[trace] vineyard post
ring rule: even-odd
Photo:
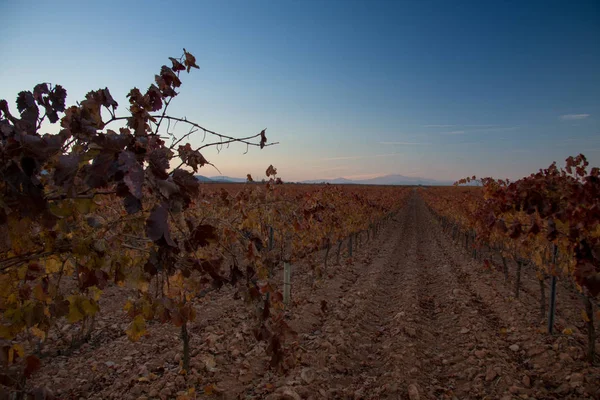
[[[507,263],[506,258],[503,252],[503,249],[501,249],[500,252],[503,264],[503,271],[504,275],[505,283],[508,282],[508,267]]]
[[[330,246],[330,241],[331,240],[327,239],[326,252],[325,251],[324,264],[325,270],[327,270],[328,264],[328,256],[330,251],[331,245]]]
[[[336,264],[339,265],[340,263],[340,255],[342,243],[342,240],[340,240],[339,239],[338,244],[336,259]]]
[[[268,250],[271,251],[274,247],[274,241],[273,239],[274,231],[272,226],[269,226],[268,235]],[[273,272],[272,268],[268,268],[267,273],[267,277],[270,279],[272,276]],[[268,291],[266,294],[266,301],[269,302],[270,300],[270,294]]]
[[[545,296],[545,281],[546,275],[542,272],[540,275],[539,283],[540,285],[540,310],[541,320],[543,321],[544,316],[546,311]]]
[[[552,263],[553,269],[552,274],[550,296],[549,303],[548,328],[548,332],[551,336],[553,334],[553,330],[554,324],[555,314],[556,294],[557,280],[555,268],[557,257],[558,249],[555,244],[553,247]]]
[[[284,262],[284,294],[283,292],[284,298],[284,305],[289,306],[291,298],[291,264],[287,262]]]
[[[350,234],[349,238],[348,247],[348,257],[352,257],[353,247],[353,234]]]
[[[523,262],[522,260],[518,259],[517,262],[517,270],[515,288],[515,297],[518,298],[519,298],[520,288],[520,283],[521,273]]]
[[[595,353],[595,335],[594,320],[593,305],[589,294],[586,294],[584,298],[585,306],[585,311],[587,315],[586,322],[588,334],[588,359],[590,363],[594,363]]]
[[[184,321],[181,327],[181,338],[183,342],[183,369],[186,371],[190,370],[189,369],[190,358],[189,341],[189,336],[187,328],[187,320],[184,320]]]

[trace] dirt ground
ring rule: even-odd
[[[102,298],[103,313],[98,319],[93,340],[67,355],[44,359],[44,366],[31,383],[45,386],[61,399],[175,399],[194,388],[196,398],[225,399],[567,399],[600,398],[600,368],[585,361],[585,332],[579,330],[578,305],[573,294],[558,293],[558,335],[548,336],[541,321],[534,274],[526,275],[521,299],[512,299],[512,284],[505,284],[502,272],[484,269],[482,262],[473,260],[445,234],[416,192],[406,207],[389,222],[377,237],[362,245],[349,263],[330,265],[324,279],[314,284],[311,269],[304,263],[295,264],[292,275],[293,301],[288,322],[298,335],[293,344],[296,366],[282,375],[270,369],[265,344],[257,342],[251,332],[257,320],[242,301],[233,299],[234,289],[226,289],[207,296],[197,310],[197,320],[190,325],[192,354],[191,369],[186,375],[180,375],[181,347],[178,328],[154,323],[150,328],[150,334],[136,343],[130,342],[123,332],[129,322],[121,309],[126,295],[121,288],[109,288]],[[565,327],[571,327],[574,334],[564,335],[559,332]]]

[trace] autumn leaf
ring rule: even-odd
[[[26,365],[24,371],[24,375],[27,379],[28,378],[35,372],[41,368],[41,361],[37,357],[33,355],[29,355],[26,359]]]
[[[199,67],[196,63],[196,59],[195,58],[191,53],[187,52],[185,48],[183,49],[184,53],[185,59],[184,63],[187,68],[187,72],[189,73],[191,68],[194,68],[199,69]]]
[[[588,315],[585,310],[582,309],[581,312],[581,316],[584,322],[585,321],[587,323],[591,322],[590,321],[590,319]]]
[[[169,246],[176,247],[175,243],[172,239],[170,234],[169,225],[167,220],[168,216],[167,208],[163,205],[161,205],[154,208],[146,222],[146,232],[148,237],[155,242],[159,242],[163,238]]]
[[[91,300],[79,295],[72,295],[67,298],[69,303],[69,312],[67,318],[70,323],[74,323],[79,321],[88,316],[92,316],[96,314],[99,310],[99,306],[95,301]]]
[[[126,333],[129,339],[135,342],[139,340],[142,336],[147,335],[145,320],[142,315],[137,315],[131,323],[129,327],[126,331]]]
[[[277,174],[277,170],[271,165],[267,168],[266,172],[266,176],[269,177]]]
[[[260,147],[262,150],[265,146],[267,142],[266,133],[265,135],[266,128],[260,132]]]

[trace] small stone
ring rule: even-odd
[[[484,350],[478,350],[474,352],[475,356],[480,359],[484,358],[487,354],[488,353]]]
[[[565,382],[566,383],[561,384],[557,389],[555,389],[554,393],[561,395],[565,395],[570,392],[571,388],[569,384]]]
[[[116,364],[117,363],[110,361],[108,361],[104,363],[106,366],[110,368],[115,366]]]
[[[410,400],[420,400],[420,397],[418,389],[416,385],[414,384],[410,384],[408,387],[408,395]]]
[[[309,368],[304,368],[301,372],[301,377],[303,381],[307,384],[308,384],[312,383],[315,379],[316,375],[313,369]]]
[[[141,395],[142,391],[142,389],[139,385],[135,385],[130,389],[130,393],[135,396],[137,397]]]
[[[164,387],[160,392],[160,396],[162,397],[169,398],[171,396],[172,392],[171,388],[167,387]]]
[[[408,336],[413,338],[417,336],[417,332],[415,328],[411,327],[405,327],[404,330]]]
[[[519,351],[520,347],[518,346],[520,345],[514,344],[509,347],[509,349],[514,352],[515,352]]]
[[[560,361],[567,363],[572,363],[573,361],[573,359],[569,354],[565,353],[560,353],[559,356]]]
[[[288,387],[282,387],[278,389],[277,388],[277,392],[270,395],[265,398],[267,400],[301,400],[301,396],[292,389]]]
[[[497,373],[494,369],[490,368],[488,368],[485,378],[486,381],[489,382],[493,380],[497,377],[498,374]]]
[[[529,376],[526,375],[522,378],[522,382],[525,387],[530,387],[531,385],[531,380]]]
[[[470,330],[470,329],[466,327],[463,327],[460,331],[461,334],[465,334],[471,331]]]
[[[578,382],[582,383],[584,379],[584,378],[583,374],[579,373],[573,373],[570,378],[570,382]]]
[[[514,385],[509,388],[509,392],[513,394],[518,394],[520,392],[520,388]]]

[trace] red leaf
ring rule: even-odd
[[[28,378],[35,372],[40,369],[41,365],[41,361],[36,357],[32,355],[28,355],[26,359],[26,366],[24,370],[24,375],[27,379]]]
[[[163,237],[169,246],[176,247],[175,243],[170,236],[170,232],[168,222],[168,214],[167,209],[163,204],[154,208],[146,222],[146,230],[148,238],[149,238],[155,242],[159,242]]]

